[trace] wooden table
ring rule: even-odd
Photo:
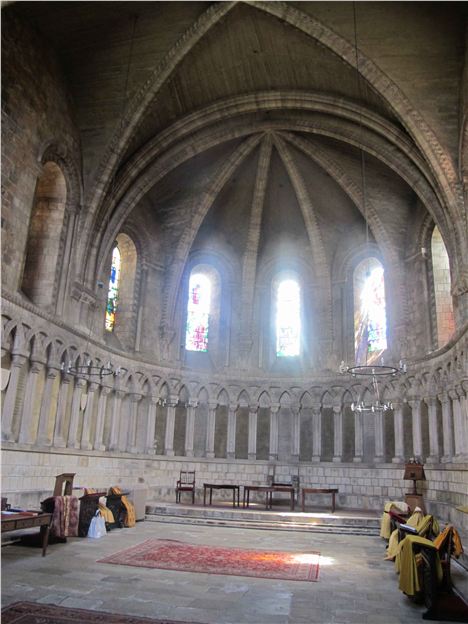
[[[271,509],[272,507],[273,494],[276,492],[286,492],[290,493],[290,507],[292,512],[294,510],[295,500],[295,488],[292,486],[244,486],[243,499],[243,507],[249,507],[250,501],[250,491],[265,492],[266,494],[266,500],[265,509]]]
[[[240,485],[224,484],[219,484],[203,483],[204,490],[203,501],[203,505],[206,506],[206,493],[209,488],[209,504],[212,505],[212,493],[213,489],[218,489],[216,490],[225,489],[232,490],[233,494],[233,507],[236,507],[236,494],[237,492],[237,507],[241,506],[240,505]]]
[[[302,512],[306,511],[305,510],[305,494],[332,494],[332,514],[335,510],[335,497],[338,492],[338,488],[302,488]]]
[[[50,526],[52,515],[51,513],[33,512],[27,512],[7,513],[2,512],[1,517],[1,532],[4,533],[19,530],[40,527],[40,532],[42,539],[42,556],[45,556],[48,543]]]

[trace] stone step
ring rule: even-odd
[[[374,514],[369,516],[361,511],[352,511],[329,513],[325,512],[307,513],[284,511],[249,510],[241,508],[186,506],[167,503],[147,503],[145,520],[157,522],[202,525],[225,526],[241,528],[307,531],[312,532],[369,535],[378,535],[380,528],[380,519]]]
[[[316,533],[379,536],[379,528],[339,525],[311,524],[270,522],[266,522],[234,520],[210,519],[202,518],[146,514],[145,521],[173,524],[226,527],[233,528],[285,531],[295,531]]]

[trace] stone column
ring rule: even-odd
[[[51,407],[53,385],[60,369],[50,366],[49,367],[47,373],[46,381],[42,398],[36,444],[41,445],[51,445],[52,440],[49,434],[49,422]]]
[[[394,427],[395,451],[395,455],[392,459],[392,463],[404,463],[405,459],[404,456],[404,439],[403,416],[403,403],[400,401],[393,401]]]
[[[80,447],[84,450],[92,450],[91,438],[91,427],[94,409],[94,400],[96,391],[99,387],[97,383],[94,382],[89,384],[88,389],[88,393],[86,405],[84,412],[81,439],[81,443]]]
[[[419,399],[415,400],[409,400],[408,403],[412,410],[412,427],[413,449],[413,456],[418,458],[422,460],[422,433],[421,410],[421,403]]]
[[[426,463],[435,463],[439,462],[440,455],[438,435],[437,418],[437,401],[436,397],[426,397],[424,400],[428,408],[429,436],[430,455],[426,459]]]
[[[450,463],[453,459],[453,428],[452,407],[451,400],[447,392],[445,392],[438,396],[442,406],[442,423],[443,445],[443,452],[442,463]]]
[[[7,441],[14,441],[14,433],[12,429],[13,419],[17,395],[18,387],[21,371],[26,361],[26,356],[15,354],[12,357],[10,371],[10,377],[5,396],[2,412],[2,440]]]
[[[155,446],[156,415],[156,408],[158,399],[150,395],[148,405],[147,418],[146,433],[145,452],[148,454],[155,454],[159,451]]]
[[[300,447],[300,406],[291,406],[292,420],[292,428],[291,432],[292,434],[291,438],[292,442],[291,449],[291,457],[292,461],[299,461]]]
[[[120,389],[116,389],[114,392],[111,410],[111,419],[109,437],[109,450],[116,451],[118,447],[119,439],[119,427],[121,415],[121,407],[122,401],[125,395],[124,391]]]
[[[20,427],[19,438],[19,442],[30,444],[35,441],[35,432],[32,432],[34,408],[34,403],[37,398],[36,388],[39,374],[44,368],[44,362],[32,361],[30,367],[26,385],[25,396]]]
[[[374,412],[375,426],[375,450],[374,463],[382,463],[384,460],[384,437],[383,414],[383,410],[378,410]]]
[[[354,413],[354,428],[355,446],[355,450],[353,460],[354,463],[361,463],[363,459],[363,453],[364,455],[363,446],[363,422],[362,413],[356,410]]]
[[[256,460],[257,435],[257,414],[258,406],[249,406],[248,436],[248,460]]]
[[[459,462],[465,460],[464,451],[464,429],[462,417],[462,412],[459,394],[458,394],[457,390],[451,390],[449,394],[452,400],[453,421],[454,431],[455,461]]]
[[[127,451],[133,453],[137,453],[143,449],[138,447],[137,438],[138,416],[138,404],[142,397],[142,395],[133,392],[130,396],[130,414],[128,430],[127,443]]]
[[[195,411],[198,405],[198,401],[194,400],[189,400],[186,410],[185,452],[186,457],[194,457],[194,440],[195,418]]]
[[[73,391],[71,408],[71,412],[68,435],[67,447],[79,449],[78,430],[80,418],[81,398],[83,389],[86,388],[87,383],[86,379],[76,377]]]
[[[96,450],[103,451],[105,450],[105,446],[103,442],[103,438],[105,419],[106,415],[107,401],[108,396],[111,391],[111,388],[107,386],[101,386],[98,403],[96,424],[93,447]]]
[[[66,443],[65,422],[67,407],[70,383],[72,380],[72,376],[63,372],[58,397],[56,417],[55,421],[54,440],[53,445],[56,447],[62,448],[66,447]]]
[[[205,454],[207,458],[214,458],[215,456],[214,450],[215,430],[216,414],[217,402],[210,401],[208,404],[208,414],[206,434],[206,452]]]
[[[227,459],[235,459],[236,432],[236,419],[237,405],[232,405],[230,404],[228,408],[227,438]]]
[[[314,406],[312,409],[312,425],[313,433],[312,448],[313,446],[312,455],[312,462],[321,462],[321,452],[322,448],[321,439],[321,433],[322,415],[321,406]]]
[[[279,404],[275,404],[270,407],[270,430],[269,453],[269,460],[274,461],[278,459],[278,442],[279,428],[278,417],[280,406]]]
[[[461,446],[463,458],[464,461],[468,461],[468,408],[467,393],[468,381],[464,381],[461,385],[457,387],[457,391],[459,398],[460,411],[461,425],[462,437]]]
[[[178,402],[178,397],[169,397],[167,403],[166,425],[165,438],[165,454],[168,456],[174,456],[174,441],[175,419],[175,409]]]
[[[333,406],[334,422],[334,447],[333,462],[337,463],[342,461],[343,443],[343,427],[342,406]]]

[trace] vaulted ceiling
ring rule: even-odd
[[[456,168],[460,152],[461,102],[466,7],[462,3],[240,2],[20,2],[13,9],[34,25],[59,59],[81,137],[84,192],[98,223],[103,221],[106,198],[95,191],[117,181],[116,201],[105,209],[113,211],[115,230],[127,219],[140,220],[149,228],[165,228],[168,257],[183,239],[187,252],[207,245],[223,247],[237,257],[253,250],[260,260],[287,246],[310,250],[312,259],[323,253],[330,265],[338,248],[364,240],[366,216],[371,232],[383,253],[404,252],[408,225],[422,204],[444,228],[443,187],[437,180],[438,166],[448,180]],[[429,159],[421,147],[437,140],[445,155],[440,164]],[[362,153],[364,157],[367,188],[366,206],[362,197]]]

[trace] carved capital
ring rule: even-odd
[[[11,368],[15,367],[16,368],[21,368],[23,367],[25,363],[27,358],[25,355],[15,354],[13,356],[12,354],[11,364]]]

